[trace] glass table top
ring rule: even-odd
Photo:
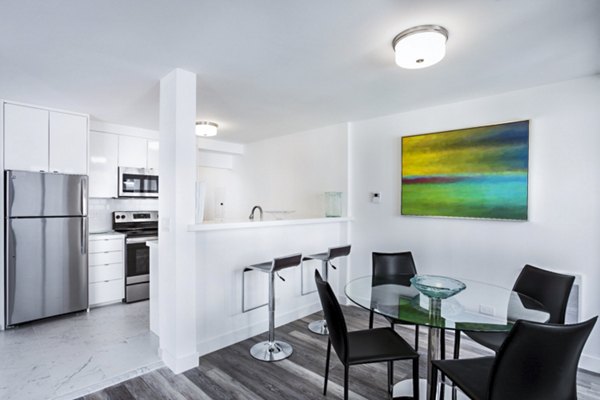
[[[410,282],[411,275],[397,275],[384,278],[376,278],[369,276],[358,278],[351,281],[345,286],[345,294],[351,301],[364,308],[385,316],[409,323],[452,330],[457,329],[467,331],[508,332],[518,319],[541,322],[547,322],[549,315],[540,303],[528,297],[508,289],[485,283],[464,279],[460,279],[467,287],[454,296],[444,299],[433,300],[418,291]]]

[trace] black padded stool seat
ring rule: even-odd
[[[275,301],[274,284],[275,274],[282,269],[299,266],[302,259],[301,253],[288,256],[277,258],[269,262],[265,262],[248,266],[243,270],[255,270],[267,273],[269,274],[269,298],[268,302],[269,312],[269,319],[268,340],[255,344],[250,350],[251,355],[258,360],[270,362],[277,361],[287,358],[292,354],[293,350],[292,346],[285,342],[275,340],[275,325],[274,321],[275,313]]]
[[[348,256],[351,250],[351,245],[342,246],[329,248],[327,252],[320,253],[309,255],[304,257],[303,260],[320,260],[322,263],[321,270],[322,276],[324,281],[328,282],[328,267],[337,268],[330,263],[333,260],[340,257]],[[309,330],[317,334],[326,335],[328,334],[327,325],[325,319],[321,320],[310,322],[308,326]]]

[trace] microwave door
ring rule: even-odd
[[[158,177],[156,176],[147,176],[143,183],[144,185],[144,192],[147,193],[154,194],[158,193]]]
[[[126,197],[158,197],[158,176],[156,175],[147,174],[145,169],[120,169],[119,190],[119,196]]]

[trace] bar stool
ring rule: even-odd
[[[303,260],[320,260],[322,264],[321,269],[322,278],[324,282],[328,282],[328,267],[336,268],[331,262],[333,259],[346,256],[350,253],[351,245],[329,248],[328,252],[309,255],[304,257]],[[308,327],[310,331],[322,335],[328,335],[327,325],[325,320],[320,320],[309,323]]]
[[[269,298],[268,302],[269,316],[268,340],[255,344],[250,350],[250,354],[255,358],[262,361],[270,362],[282,360],[288,357],[292,354],[293,350],[292,346],[284,341],[275,341],[275,325],[274,321],[275,313],[275,295],[274,291],[275,275],[280,270],[300,265],[302,258],[301,254],[286,256],[287,257],[276,258],[272,261],[253,265],[246,267],[243,271],[254,270],[269,273]]]

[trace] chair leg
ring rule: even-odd
[[[323,395],[326,396],[327,392],[328,377],[330,360],[331,346],[331,342],[328,338],[328,344],[327,348],[326,361],[325,371],[324,380],[324,386]]]
[[[461,332],[460,330],[455,330],[454,350],[453,357],[455,359],[459,359],[460,348]]]
[[[393,365],[393,361],[388,361],[388,396],[390,400],[394,399],[393,398],[393,369],[394,369]]]
[[[414,345],[415,351],[418,351],[419,345],[419,325],[415,325],[415,347]]]
[[[345,364],[344,368],[344,400],[348,400],[348,390],[349,392],[348,385],[349,366]]]
[[[446,346],[445,333],[445,329],[440,329],[440,358],[441,360],[445,360],[446,352]]]
[[[432,389],[430,393],[429,394],[429,400],[434,400],[436,399],[437,385],[437,376],[438,372],[437,368],[433,365],[432,364],[431,371],[431,375]]]
[[[460,353],[460,352],[461,330],[455,330],[454,334],[455,334],[454,344],[453,355],[453,359],[459,359]],[[457,394],[456,385],[453,381],[452,384],[452,400],[456,400],[457,398]]]
[[[418,357],[413,359],[413,398],[416,400],[420,399],[419,398],[419,359]]]
[[[372,329],[373,327],[374,312],[371,309],[369,317],[369,329]]]

